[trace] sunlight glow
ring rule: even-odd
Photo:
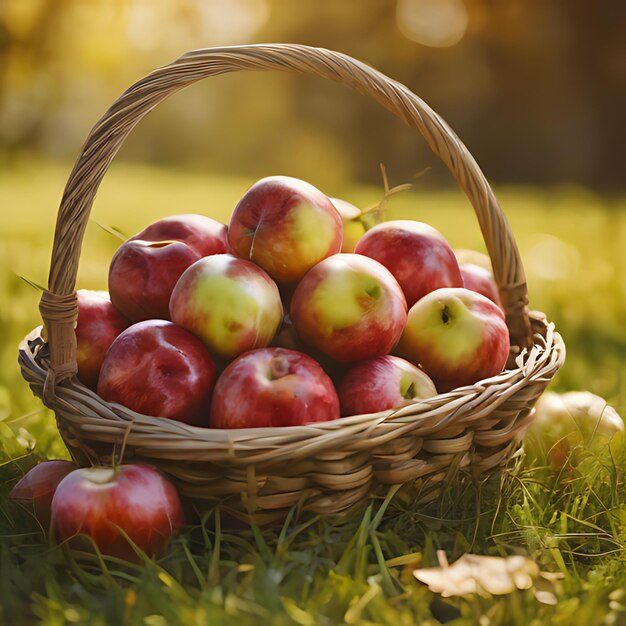
[[[266,0],[196,0],[200,19],[206,35],[211,37],[212,45],[231,44],[237,42],[245,42],[251,39],[261,27],[265,24],[269,17],[269,7]]]
[[[580,265],[580,255],[577,249],[570,244],[553,235],[541,233],[533,236],[531,240],[531,245],[526,262],[529,272],[542,279],[551,281],[562,280],[575,275]]]
[[[453,46],[461,40],[467,28],[469,19],[468,12],[462,0],[398,0],[396,12],[396,18],[398,27],[404,36],[417,43],[432,47],[446,47]]]

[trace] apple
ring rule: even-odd
[[[468,263],[473,265],[477,265],[488,271],[493,276],[493,270],[490,257],[485,253],[470,249],[458,248],[454,250],[459,266]]]
[[[501,303],[499,295],[499,291],[491,272],[483,267],[472,263],[462,263],[459,266],[463,280],[463,286],[468,289],[480,293],[491,300],[496,304],[501,307]]]
[[[473,384],[483,379],[499,374],[505,366],[509,353],[509,333],[502,310],[485,296],[464,288],[442,288],[429,293],[411,307],[405,328],[397,348],[398,354],[422,368],[431,378],[440,393],[460,386]]]
[[[342,416],[373,413],[404,406],[417,400],[433,397],[438,393],[431,379],[418,367],[399,357],[388,355],[384,355],[355,364],[349,369],[339,384],[338,389]]]
[[[203,258],[188,268],[179,279],[172,293],[170,304],[171,319],[201,338],[212,353],[227,359],[231,359],[249,350],[269,345],[280,326],[283,318],[283,310],[280,295],[276,284],[264,271],[252,262],[226,253]]]
[[[247,191],[236,206],[229,225],[228,240],[234,252],[239,256],[254,262],[262,268],[275,280],[281,283],[291,283],[297,281],[318,262],[341,251],[342,239],[342,219],[329,198],[316,188],[305,181],[285,176],[272,176],[260,180]]]
[[[131,324],[113,305],[106,291],[94,291],[82,289],[77,291],[78,309],[77,323],[75,331],[77,340],[76,357],[78,369],[77,375],[80,381],[95,392],[101,366],[108,349],[115,338]]]
[[[566,393],[546,392],[540,397],[535,406],[535,415],[524,438],[525,451],[539,459],[547,459],[554,469],[560,469],[568,462],[573,465],[578,465],[583,461],[585,449],[598,453],[608,448],[615,453],[624,445],[625,423],[616,410],[601,397],[587,391],[572,391]]]
[[[339,419],[339,401],[333,383],[318,363],[304,353],[280,348],[264,348],[245,353],[229,364],[217,381],[211,408],[211,426],[215,428],[239,428],[295,426]]]
[[[201,257],[228,252],[230,251],[228,240],[228,230],[225,224],[203,215],[193,214],[184,214],[166,217],[156,221],[132,237],[131,240],[139,240],[155,242],[172,240],[183,242],[191,248]]]
[[[381,223],[374,226],[359,240],[355,249],[356,253],[372,258],[383,264],[394,276],[402,288],[409,308],[426,294],[439,288],[464,286],[456,257],[450,245],[436,229],[424,223],[408,220],[396,220]]]
[[[113,256],[109,270],[109,290],[112,302],[123,315],[133,322],[151,319],[169,319],[169,300],[173,289],[179,277],[192,263],[205,256],[229,251],[226,226],[207,217],[196,215],[180,215],[157,221],[121,245]]]
[[[187,330],[171,322],[163,320],[148,320],[133,325],[118,336],[109,349],[103,363],[97,389],[98,393],[105,401],[118,403],[138,413],[171,419],[195,425],[207,425],[211,394],[216,376],[216,366],[202,342]]]
[[[348,253],[353,253],[357,243],[364,234],[366,229],[361,217],[362,211],[354,205],[342,199],[331,197],[330,200],[341,216],[343,228],[343,238],[341,252]]]
[[[295,290],[291,304],[291,319],[300,338],[307,344],[335,360],[342,363],[357,361],[386,354],[393,348],[402,333],[407,317],[406,302],[400,287],[391,273],[377,261],[361,255],[341,253],[323,260],[310,270],[300,282]]]
[[[50,521],[50,510],[52,499],[58,485],[62,479],[78,467],[72,462],[64,460],[49,460],[37,464],[24,475],[12,489],[9,494],[9,498],[24,505],[31,510],[44,529],[47,529]]]
[[[175,487],[154,468],[144,464],[125,464],[118,467],[96,467],[77,469],[66,476],[57,487],[51,504],[52,529],[58,541],[67,541],[82,535],[91,538],[101,553],[133,561],[139,560],[129,540],[150,557],[162,552],[172,536],[185,522],[181,503]]]

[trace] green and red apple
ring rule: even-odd
[[[338,392],[342,415],[345,416],[378,412],[405,406],[421,399],[429,398],[438,394],[435,386],[426,373],[411,363],[397,356],[385,355],[359,362],[350,368],[345,374],[338,386]]]
[[[501,373],[509,355],[509,333],[502,310],[494,303],[483,295],[464,288],[442,288],[429,293],[414,304],[409,311],[406,325],[397,348],[398,354],[422,368],[430,376],[439,392],[444,392],[460,386],[469,385]]]
[[[364,222],[361,220],[362,212],[359,208],[347,201],[342,199],[331,197],[331,201],[341,216],[343,228],[343,240],[341,250],[344,253],[353,253],[358,242],[366,231]]]
[[[277,285],[262,269],[250,261],[228,254],[219,254],[202,258],[185,270],[173,290],[170,302],[170,313],[172,321],[189,330],[201,339],[212,354],[229,360],[249,350],[268,346],[280,327],[283,319],[283,309]]]
[[[306,272],[322,260],[341,251],[342,239],[342,218],[328,197],[312,185],[299,179],[283,176],[272,176],[260,180],[247,191],[236,206],[229,225],[228,239],[232,249],[239,257],[250,260],[262,268],[278,283],[293,283],[303,277]]]
[[[298,285],[293,296],[290,310],[292,322],[300,338],[308,345],[341,363],[357,361],[386,354],[392,349],[400,337],[406,321],[407,310],[405,298],[399,285],[391,273],[377,261],[361,255],[341,253],[330,257],[320,262],[308,272]]]

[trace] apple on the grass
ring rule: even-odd
[[[211,427],[219,428],[280,427],[302,425],[338,419],[340,415],[338,396],[331,380],[317,362],[304,353],[280,348],[267,348],[250,351],[242,355],[227,366],[216,383],[211,409]]]
[[[491,272],[483,267],[472,263],[462,263],[459,266],[463,280],[463,286],[468,289],[480,293],[491,300],[496,304],[501,307],[501,303],[499,295],[499,291]]]
[[[147,415],[168,418],[190,424],[207,426],[211,394],[216,376],[216,365],[201,341],[191,333],[178,325],[164,320],[150,320],[134,324],[117,337],[109,349],[103,363],[97,389],[98,393],[105,401],[118,403],[136,412]]]
[[[544,392],[535,405],[535,415],[524,437],[524,448],[526,453],[542,461],[548,460],[553,469],[560,470],[568,463],[572,466],[578,466],[583,462],[586,455],[596,458],[598,454],[609,452],[618,455],[625,442],[625,426],[622,418],[615,409],[599,396],[587,391],[571,391],[566,393]]]
[[[169,319],[169,301],[173,288],[184,270],[200,258],[229,251],[226,226],[210,218],[199,215],[178,215],[159,220],[122,244],[115,253],[110,264],[108,281],[111,300],[117,309],[132,322],[150,319]]]
[[[196,262],[185,271],[174,288],[170,302],[170,312],[172,321],[187,329],[199,337],[213,354],[229,360],[249,350],[269,345],[280,326],[283,318],[283,310],[280,296],[276,283],[259,267],[250,261],[227,254],[208,256]]]
[[[365,233],[355,247],[355,252],[374,259],[383,264],[394,276],[402,288],[409,308],[426,294],[439,288],[462,287],[463,283],[456,256],[446,239],[435,229],[427,224],[410,220],[396,220],[378,224]]]
[[[293,324],[300,338],[308,345],[341,363],[352,362],[386,354],[393,348],[402,333],[407,317],[407,306],[402,290],[393,276],[385,267],[373,259],[356,254],[345,254],[341,253],[327,258],[311,269],[299,283],[294,293],[290,311]]]
[[[164,476],[151,466],[143,464],[125,464],[117,467],[96,467],[77,469],[66,476],[57,487],[51,506],[51,528],[57,540],[66,542],[84,535],[93,541],[101,553],[133,561],[139,560],[133,544],[149,556],[159,555],[167,545],[171,537],[184,523],[183,509],[176,489]],[[83,545],[89,547],[89,542],[83,541]]]
[[[229,225],[228,238],[233,251],[239,256],[254,262],[262,268],[275,280],[281,283],[292,283],[298,280],[315,264],[331,255],[340,252],[342,243],[342,219],[335,207],[327,196],[307,182],[286,176],[272,176],[260,180],[247,191],[236,206]]]
[[[401,407],[421,399],[429,398],[438,394],[435,386],[427,374],[411,363],[401,358],[390,355],[384,355],[358,363],[347,371],[339,384],[338,389],[342,416],[373,413]]]
[[[442,288],[429,293],[411,307],[405,328],[397,348],[397,353],[416,365],[420,365],[433,381],[439,393],[461,386],[473,384],[483,379],[497,375],[504,369],[509,353],[509,333],[502,310],[485,296],[464,288]]]
[[[50,460],[41,462],[28,471],[11,490],[9,494],[10,499],[20,503],[29,509],[46,531],[50,521],[50,507],[56,489],[59,484],[69,473],[78,468],[73,462],[64,460]]]
[[[359,208],[347,201],[342,199],[331,197],[330,199],[342,218],[343,230],[343,238],[341,252],[348,253],[354,252],[356,245],[365,232],[365,226],[361,218],[362,212]]]
[[[76,357],[78,369],[77,375],[80,381],[95,392],[101,367],[106,353],[114,339],[130,325],[129,321],[113,306],[106,291],[77,290],[78,312],[77,323],[75,331],[77,340]]]

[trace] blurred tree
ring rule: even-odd
[[[447,119],[478,159],[488,176],[500,182],[552,183],[575,182],[605,188],[625,188],[620,149],[626,139],[626,36],[626,2],[606,0],[591,7],[586,0],[559,0],[549,3],[506,0],[347,0],[341,2],[272,0],[91,0],[1,0],[0,5],[0,154],[9,159],[25,153],[65,159],[74,157],[93,123],[120,92],[148,71],[191,48],[265,41],[293,41],[341,50],[367,62],[411,87]],[[404,180],[434,160],[421,140],[394,118],[362,98],[317,79],[274,75],[220,77],[191,89],[161,106],[137,129],[120,156],[160,163],[176,163],[250,176],[281,172],[318,178],[318,184],[333,187],[348,179],[378,182],[378,162],[386,162],[394,180]],[[447,174],[437,167],[427,181],[449,181]]]

